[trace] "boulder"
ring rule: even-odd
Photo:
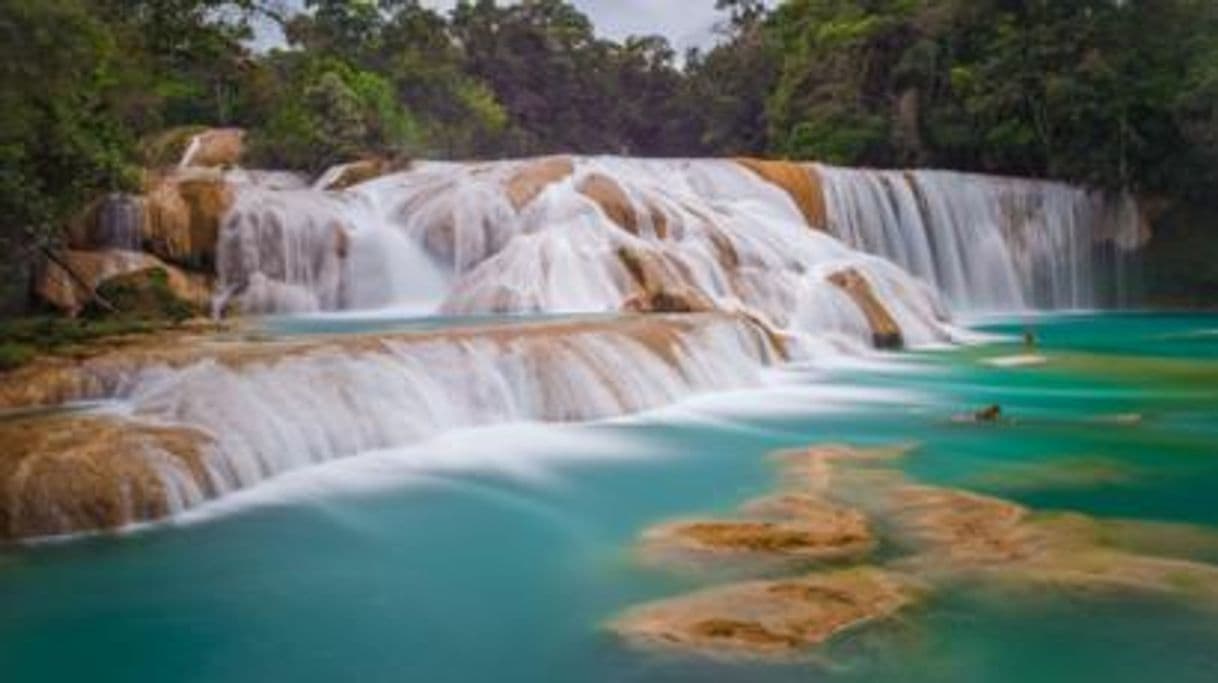
[[[783,161],[773,161],[750,158],[738,158],[737,162],[765,180],[783,189],[792,199],[803,215],[808,225],[816,229],[823,230],[827,228],[827,210],[823,187],[819,174],[814,165]]]
[[[92,294],[112,279],[144,272],[143,279],[154,278],[152,271],[163,272],[164,285],[174,296],[204,311],[210,302],[210,287],[205,276],[186,273],[149,254],[118,250],[98,251],[67,251],[56,255],[56,259],[48,263],[37,285],[36,292],[43,301],[70,315],[79,314],[92,300]]]
[[[550,185],[568,178],[574,171],[574,161],[568,156],[555,156],[536,159],[526,162],[506,181],[505,190],[513,206],[519,211],[529,204]]]
[[[333,191],[343,190],[388,174],[404,170],[409,168],[409,161],[378,158],[368,158],[337,166],[327,171],[317,182],[318,189]]]
[[[0,538],[23,538],[102,530],[165,517],[186,500],[202,498],[209,489],[204,456],[209,439],[200,432],[185,428],[153,426],[110,417],[60,415],[51,417],[14,419],[0,422],[0,529]]]
[[[225,217],[235,198],[233,188],[219,176],[176,176],[171,175],[155,182],[145,197],[145,212],[142,230],[143,243],[147,250],[168,261],[194,268],[209,270],[214,262],[219,233]]]
[[[237,128],[208,129],[190,138],[179,162],[180,167],[225,168],[238,165],[244,153],[245,145],[245,131]]]
[[[871,285],[859,271],[849,268],[830,275],[828,280],[847,294],[863,313],[872,332],[874,346],[883,349],[900,349],[903,345],[903,336],[900,328],[895,319],[876,295]]]

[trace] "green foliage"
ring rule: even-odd
[[[416,0],[130,0],[6,0],[0,4],[0,305],[24,300],[37,254],[59,246],[68,216],[98,193],[134,187],[140,164],[172,164],[189,134],[200,126],[235,125],[249,129],[250,163],[311,171],[362,156],[488,157],[563,152],[677,156],[772,155],[876,166],[923,165],[1062,178],[1101,187],[1199,201],[1213,196],[1218,183],[1218,2],[1199,0],[787,0],[771,11],[761,0],[717,0],[725,18],[717,45],[678,60],[667,40],[652,35],[607,41],[569,0],[461,0],[445,15]],[[288,45],[261,54],[250,49],[251,23],[269,17],[283,27]]]
[[[1005,0],[790,0],[766,21],[766,34],[781,58],[780,75],[768,101],[771,149],[777,153],[869,165],[918,164],[1062,178],[1101,187],[1188,196],[1205,195],[1214,185],[1218,148],[1214,133],[1218,52],[1218,7],[1208,0],[1094,0],[1009,2]]]
[[[266,105],[269,109],[268,121],[253,130],[250,156],[256,164],[272,167],[303,169],[316,172],[330,165],[368,154],[396,154],[411,148],[418,140],[418,126],[410,113],[396,101],[391,83],[377,74],[359,70],[335,59],[281,54],[282,62],[278,70],[286,84]]]
[[[15,369],[31,361],[40,354],[73,355],[86,346],[108,338],[130,335],[148,334],[165,328],[165,323],[131,318],[82,319],[70,319],[47,316],[0,319],[0,371]]]
[[[200,314],[195,307],[175,294],[168,281],[168,273],[162,268],[153,268],[108,279],[98,287],[98,295],[112,306],[113,310],[102,310],[95,303],[88,306],[84,312],[86,317],[95,319],[116,318],[127,320],[167,321],[178,324]]]

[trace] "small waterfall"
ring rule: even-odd
[[[106,197],[99,206],[95,232],[91,240],[98,249],[117,249],[129,251],[139,251],[142,243],[141,228],[143,224],[145,212],[145,200],[140,196],[121,193],[115,193]]]
[[[425,311],[434,310],[447,287],[447,277],[406,234],[387,223],[374,195],[355,192],[327,193],[304,188],[252,182],[236,186],[236,200],[223,225],[217,251],[218,311],[232,301],[245,313],[291,313],[396,307]]]
[[[206,360],[171,369],[163,365],[147,366],[125,382],[124,397],[131,405],[131,418],[202,430],[215,440],[206,458],[207,481],[167,481],[166,488],[176,491],[214,491],[216,495],[250,486],[283,472],[373,450],[409,445],[453,429],[526,421],[581,421],[617,416],[665,406],[698,393],[758,385],[762,368],[777,359],[777,352],[761,329],[743,318],[708,316],[679,320],[657,316],[613,323],[580,322],[441,333],[427,337],[347,338],[303,352],[283,354],[273,361]],[[175,478],[192,476],[187,468],[164,468],[158,462],[158,471]]]
[[[888,259],[932,285],[958,311],[1012,311],[1030,308],[1051,309],[1092,308],[1115,300],[1105,290],[1124,279],[1115,270],[1124,259],[1101,256],[1107,250],[1131,251],[1144,241],[1135,203],[1128,195],[1114,198],[1061,183],[986,176],[940,171],[885,171],[815,166],[824,186],[830,231],[851,246]]]

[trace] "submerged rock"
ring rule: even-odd
[[[692,650],[713,656],[791,657],[838,634],[870,622],[889,618],[916,601],[920,592],[918,586],[906,577],[876,569],[856,569],[769,581],[758,581],[728,585],[631,609],[610,627],[627,640],[646,646]]]
[[[761,559],[837,560],[858,558],[869,552],[873,545],[873,539],[865,518],[857,512],[824,504],[816,505],[806,500],[802,505],[791,505],[791,511],[798,513],[787,520],[704,520],[668,523],[649,530],[644,537],[643,551],[646,556],[660,560],[703,560],[724,556],[748,556]],[[774,509],[784,504],[775,500]],[[761,510],[761,504],[755,504],[754,510]]]

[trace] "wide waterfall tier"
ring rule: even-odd
[[[883,171],[816,166],[813,171],[821,178],[826,200],[826,228],[851,246],[889,259],[934,286],[957,311],[1012,311],[1024,309],[1075,309],[1122,303],[1122,253],[1137,249],[1147,237],[1135,203],[1129,195],[1111,196],[1060,183],[937,171]]]
[[[55,534],[110,527],[166,516],[232,491],[250,487],[285,472],[368,452],[411,445],[452,430],[506,423],[586,421],[662,407],[700,393],[751,387],[761,382],[761,370],[783,358],[784,348],[761,326],[746,317],[710,314],[689,316],[642,316],[455,329],[433,332],[288,339],[283,341],[166,344],[143,350],[121,350],[69,367],[29,368],[16,384],[0,390],[0,405],[6,407],[54,404],[67,400],[109,400],[122,409],[95,413],[37,415],[0,421],[0,441],[7,455],[0,462],[0,538]]]
[[[806,197],[738,161],[556,157],[543,159],[467,164],[427,163],[341,191],[242,185],[221,234],[218,256],[219,293],[242,312],[269,313],[395,308],[446,314],[652,312],[747,310],[774,328],[805,335],[826,335],[868,343],[894,339],[916,344],[948,339],[947,313],[931,288],[887,260],[864,253],[809,225]],[[791,164],[791,168],[810,182],[810,170]]]

